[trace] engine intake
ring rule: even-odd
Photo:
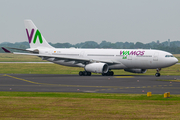
[[[146,69],[124,69],[124,71],[135,73],[144,73],[148,70]]]
[[[91,64],[87,64],[84,68],[86,71],[96,73],[107,73],[109,69],[108,65],[105,63],[89,63]]]

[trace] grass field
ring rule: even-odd
[[[0,62],[48,62],[45,60],[40,60],[42,59],[36,56],[23,55],[19,55],[4,53],[0,53]]]
[[[171,95],[171,98],[163,98],[163,95],[154,95],[151,97],[146,97],[146,95],[138,94],[111,94],[89,93],[58,93],[24,92],[0,92],[0,119],[66,119],[76,119],[80,120],[89,119],[144,119],[175,119],[175,120],[180,118],[180,95]]]

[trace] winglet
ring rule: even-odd
[[[3,47],[1,48],[7,53],[12,53],[10,51]]]

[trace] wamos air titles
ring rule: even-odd
[[[177,63],[178,61],[171,53],[159,50],[143,49],[73,49],[55,48],[49,45],[40,32],[31,20],[25,20],[25,26],[28,39],[30,46],[30,48],[26,49],[10,48],[13,49],[20,50],[28,52],[29,53],[23,53],[13,52],[14,54],[31,55],[40,57],[42,60],[46,60],[54,63],[67,66],[78,67],[83,67],[85,71],[80,71],[79,74],[81,76],[90,76],[91,72],[96,73],[100,73],[104,76],[111,76],[114,74],[112,70],[115,69],[123,69],[128,72],[139,73],[144,73],[149,69],[155,69],[158,71],[155,75],[156,77],[160,76],[159,70],[160,72],[161,68],[163,68],[171,66]],[[5,48],[1,48],[6,52],[11,52]]]

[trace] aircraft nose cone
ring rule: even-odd
[[[168,60],[164,63],[168,66],[166,67],[171,66],[177,63],[178,61],[178,59],[174,57],[172,57],[168,59],[166,59]]]
[[[176,57],[174,61],[176,64],[178,61],[178,59]]]
[[[178,61],[178,59],[174,57],[171,61],[170,63],[173,65],[177,63]]]

